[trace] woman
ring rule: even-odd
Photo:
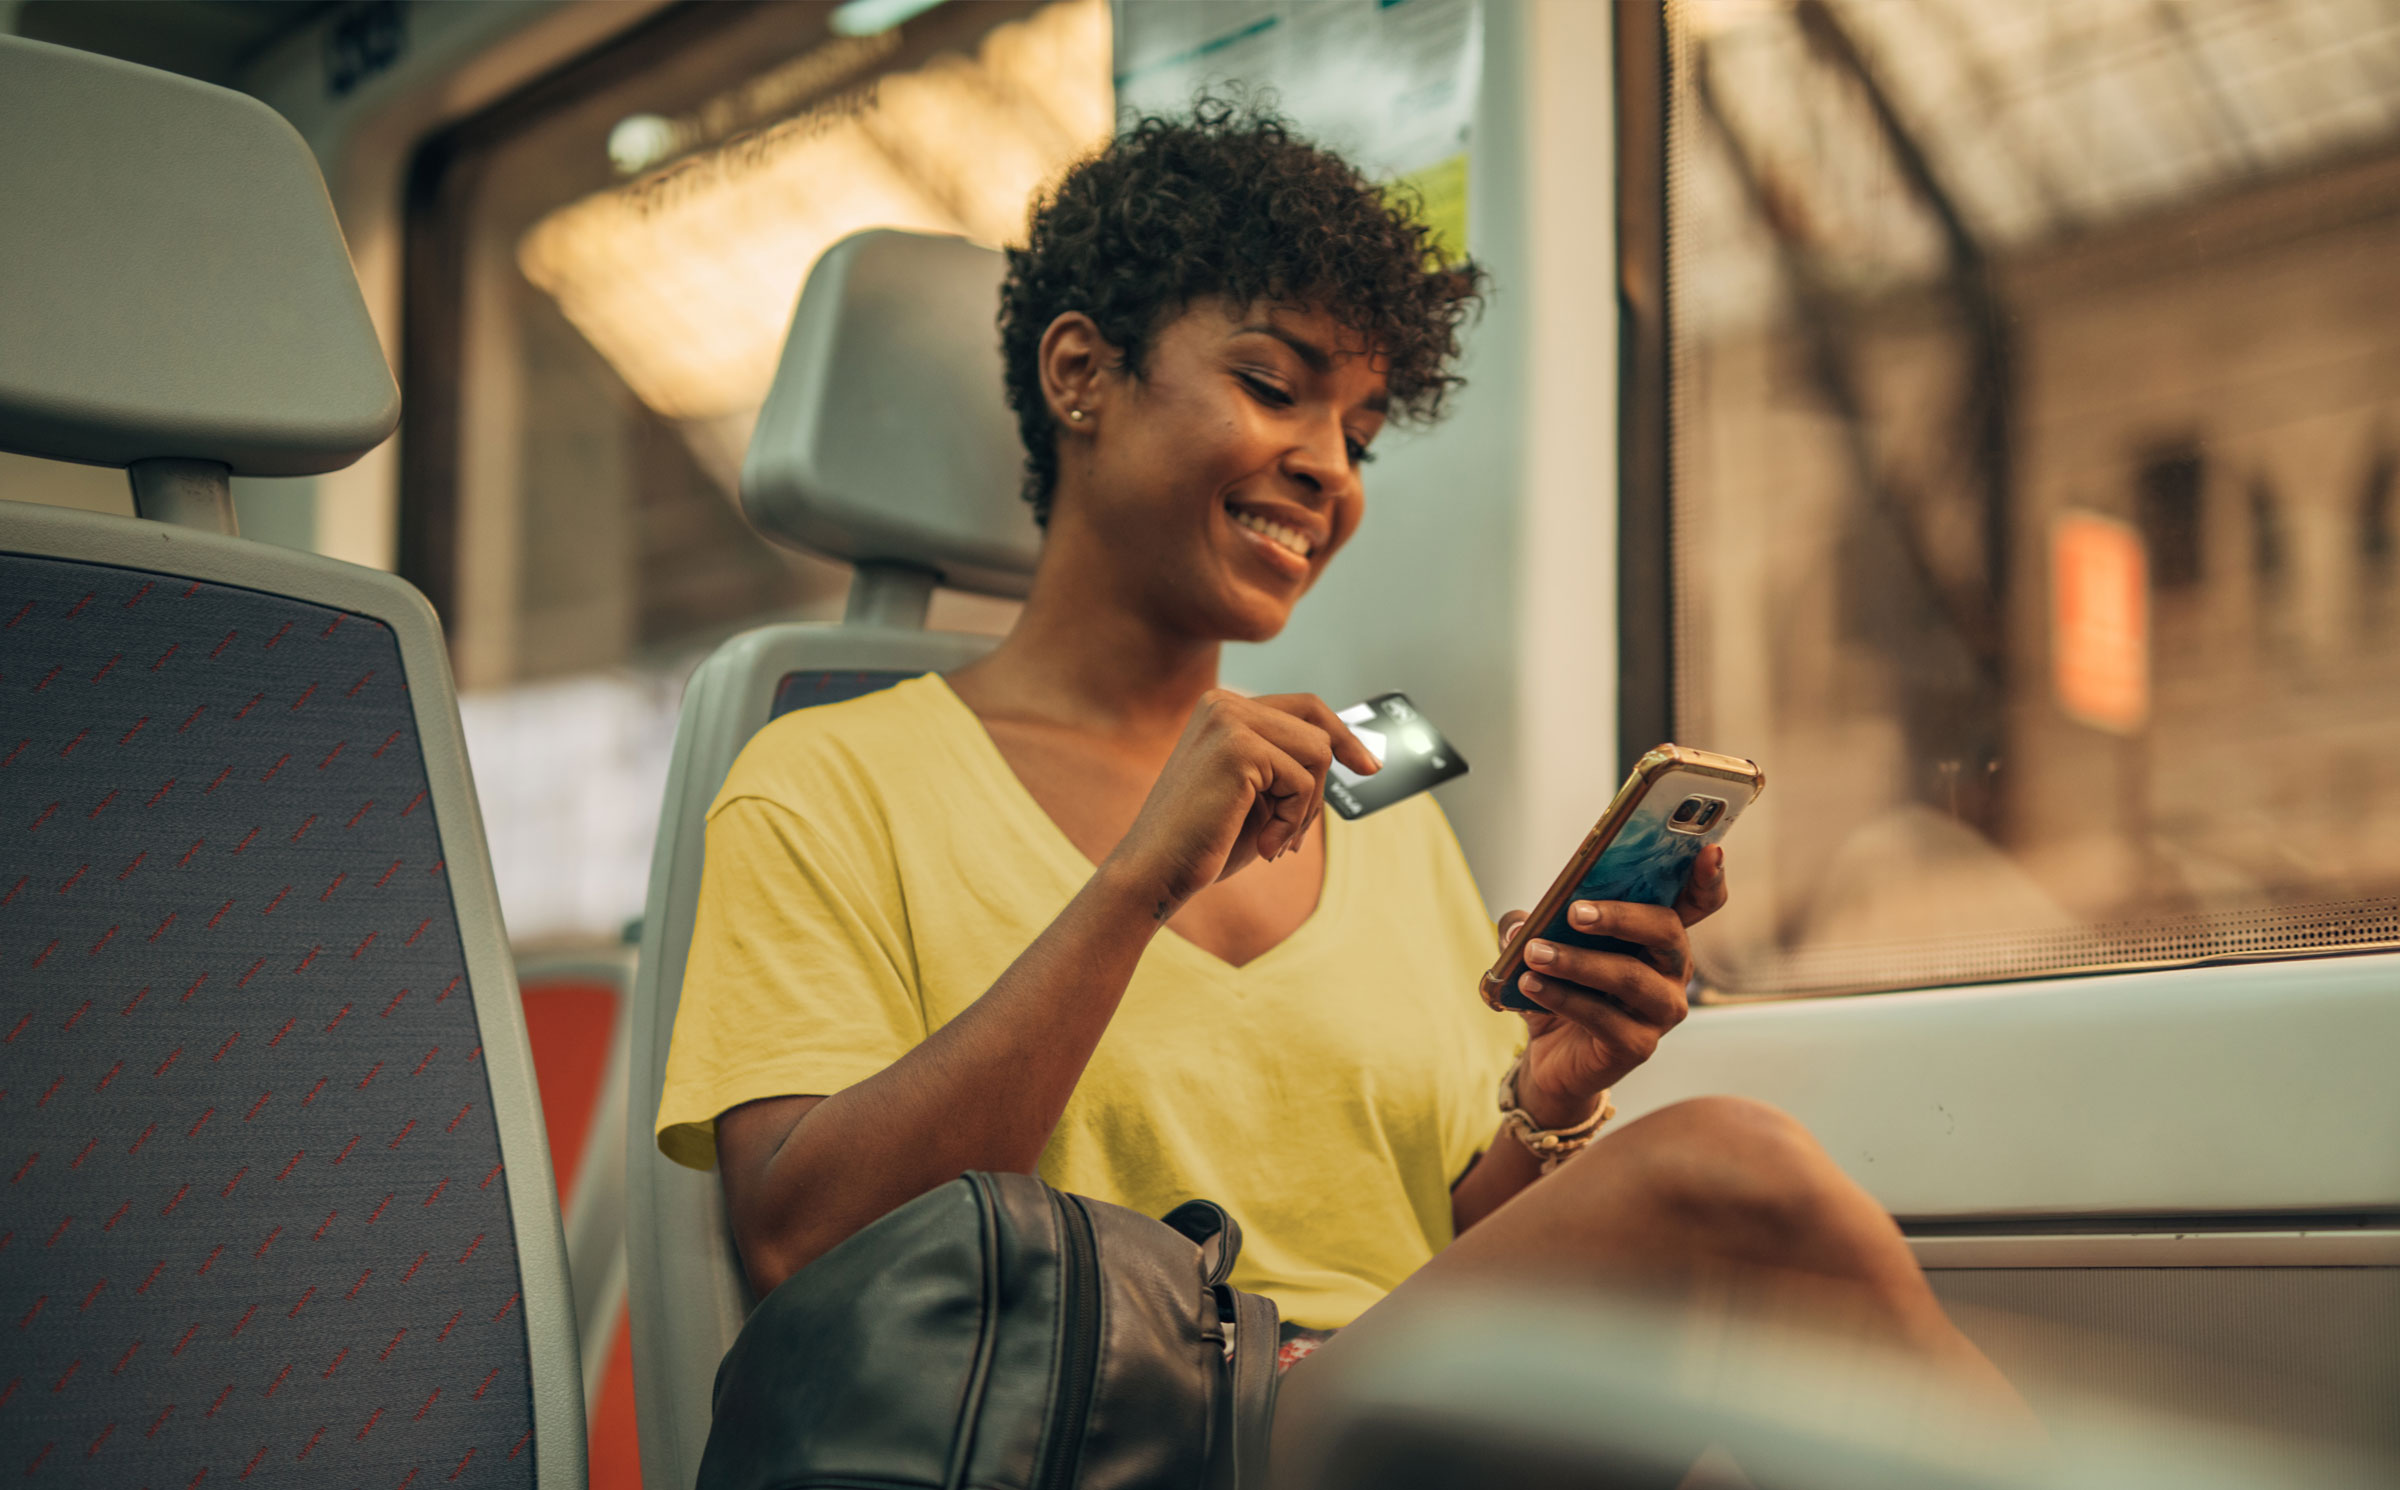
[[[704,883],[659,1123],[662,1148],[683,1163],[718,1166],[747,1274],[761,1294],[880,1216],[968,1170],[1016,1171],[1154,1215],[1198,1194],[1226,1204],[1247,1234],[1236,1283],[1273,1296],[1305,1344],[1360,1317],[1489,1276],[1684,1289],[1705,1271],[1819,1280],[1895,1337],[1972,1375],[1989,1372],[1941,1314],[1892,1222],[1787,1118],[1733,1098],[1686,1102],[1625,1125],[1547,1174],[1535,1149],[1577,1151],[1605,1113],[1605,1092],[1685,1016],[1689,926],[1725,903],[1722,853],[1709,850],[1676,907],[1579,903],[1574,922],[1641,947],[1639,957],[1535,943],[1523,989],[1545,1013],[1496,1014],[1474,992],[1495,944],[1462,858],[1430,796],[1348,823],[1320,812],[1330,763],[1368,774],[1377,764],[1317,697],[1243,698],[1215,686],[1222,644],[1271,638],[1363,519],[1362,467],[1386,418],[1437,416],[1480,271],[1440,267],[1413,212],[1271,119],[1209,104],[1188,122],[1148,121],[1076,168],[1038,208],[1003,289],[1003,350],[1046,548],[1019,624],[982,662],[772,723],[745,750],[711,811]],[[1519,1049],[1513,1128],[1491,1097]]]

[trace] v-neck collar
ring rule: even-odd
[[[1097,868],[1031,794],[981,720],[940,674],[929,672],[923,680],[937,690],[941,708],[951,714],[964,758],[984,776],[990,799],[1003,804],[1016,819],[1019,833],[1043,852],[1075,888],[1087,882]],[[1324,827],[1324,867],[1316,903],[1308,917],[1284,937],[1245,963],[1236,965],[1198,945],[1168,924],[1159,940],[1177,954],[1227,979],[1239,979],[1295,954],[1295,947],[1327,933],[1322,929],[1336,920],[1349,882],[1346,827],[1338,815],[1328,812],[1321,817]]]

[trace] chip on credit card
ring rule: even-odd
[[[1373,776],[1359,776],[1336,761],[1328,775],[1325,791],[1327,801],[1344,819],[1356,819],[1465,773],[1468,765],[1404,694],[1392,691],[1339,711],[1339,716],[1383,767]]]

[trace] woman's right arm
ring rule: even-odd
[[[767,1098],[732,1109],[717,1121],[718,1161],[735,1236],[752,1289],[761,1296],[816,1257],[888,1212],[970,1170],[1031,1172],[1151,939],[1183,903],[1207,885],[1298,844],[1322,807],[1324,778],[1333,759],[1367,775],[1378,765],[1329,708],[1311,694],[1251,699],[1219,690],[1204,697],[1129,832],[1065,909],[974,1003],[887,1069],[832,1096]]]

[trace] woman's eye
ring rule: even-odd
[[[1262,378],[1247,374],[1241,374],[1241,381],[1249,392],[1263,403],[1275,408],[1291,407],[1294,397],[1286,390]]]
[[[1361,466],[1371,463],[1375,458],[1373,453],[1367,449],[1365,445],[1354,439],[1348,439],[1346,443],[1348,458],[1352,464]]]

